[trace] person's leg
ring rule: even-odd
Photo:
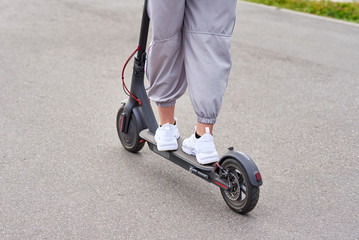
[[[169,123],[173,121],[174,107],[176,100],[183,95],[186,89],[187,85],[184,72],[183,63],[182,38],[182,30],[185,4],[185,0],[167,1],[169,0],[149,0],[149,13],[152,25],[152,41],[148,50],[146,70],[146,75],[150,83],[150,87],[148,93],[150,99],[157,104],[160,117],[161,124]],[[172,115],[172,120],[168,119]]]
[[[213,130],[214,124],[206,124],[198,122],[197,121],[196,129],[196,133],[200,136],[204,135],[206,132],[206,130],[204,129],[209,128],[210,134],[213,134]]]
[[[228,0],[224,1],[212,0],[187,0],[186,4],[183,34],[184,61],[189,92],[194,110],[197,116],[197,121],[196,132],[189,138],[184,141],[182,148],[185,152],[195,155],[198,161],[204,164],[214,162],[218,160],[218,155],[215,148],[212,135],[213,127],[221,107],[223,95],[227,86],[231,63],[230,53],[229,49],[230,45],[230,41],[235,21],[235,16],[236,0]]]
[[[149,98],[157,104],[160,121],[160,127],[156,130],[155,137],[158,150],[162,151],[175,150],[178,148],[178,142],[179,134],[177,126],[174,119],[174,113],[176,100],[183,95],[187,87],[183,65],[182,36],[182,29],[185,5],[185,0],[167,1],[169,0],[149,0],[149,13],[152,25],[152,30],[153,34],[151,43],[148,52],[146,70],[146,75],[150,82],[150,87],[148,93]]]
[[[175,109],[175,105],[173,105],[169,107],[162,107],[158,106],[158,111],[160,119],[160,125],[165,125],[167,123],[174,125],[175,123],[174,117]]]
[[[227,86],[229,74],[231,66],[230,47],[230,41],[235,22],[235,16],[236,0],[228,0],[224,1],[212,0],[188,0],[186,5],[183,31],[184,45],[184,52],[185,56],[184,61],[189,92],[193,106],[197,116],[197,122],[205,124],[214,124],[220,110],[224,93]]]

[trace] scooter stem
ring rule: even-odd
[[[147,39],[148,38],[149,22],[150,22],[147,10],[147,0],[144,1],[144,6],[143,10],[141,28],[140,33],[139,44],[139,48],[137,56],[137,58],[141,60],[141,59],[146,51]]]
[[[147,11],[147,0],[145,0],[144,5],[142,19],[140,34],[139,43],[139,48],[136,58],[135,56],[134,67],[132,77],[131,87],[131,91],[137,98],[141,100],[141,105],[140,107],[142,111],[143,115],[143,119],[147,127],[151,133],[155,133],[158,126],[157,122],[150,104],[150,102],[145,89],[144,84],[145,65],[146,59],[146,47],[148,35],[149,25],[150,20]],[[131,111],[133,107],[125,108],[127,113]]]

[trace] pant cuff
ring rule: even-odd
[[[176,104],[176,100],[172,100],[174,101],[166,102],[156,102],[156,105],[160,107],[170,107]]]
[[[208,124],[214,124],[216,122],[216,118],[206,118],[197,116],[197,120],[199,123]]]

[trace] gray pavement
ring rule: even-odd
[[[121,147],[116,133],[115,120],[120,101],[125,98],[120,82],[121,68],[127,57],[137,45],[142,1],[94,0],[0,0],[0,122],[1,126],[0,191],[0,239],[298,239],[359,239],[359,66],[359,27],[300,15],[246,3],[239,2],[237,10],[238,16],[231,48],[233,64],[229,85],[215,131],[216,147],[222,155],[230,145],[251,156],[261,170],[264,181],[257,207],[247,216],[235,214],[225,204],[217,188],[152,153],[146,146],[139,154],[130,154]],[[187,94],[177,104],[177,115],[181,134],[187,137],[193,130],[195,117]]]

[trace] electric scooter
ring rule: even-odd
[[[179,148],[175,151],[159,151],[154,140],[154,135],[158,125],[149,101],[144,84],[144,80],[146,56],[146,47],[150,20],[147,11],[147,0],[145,0],[140,33],[139,44],[137,48],[126,62],[122,74],[123,88],[129,98],[121,102],[116,121],[118,136],[124,148],[129,151],[135,153],[141,150],[144,146],[146,142],[151,150],[156,153],[206,181],[219,187],[225,202],[231,209],[238,213],[245,214],[254,209],[259,199],[259,188],[262,184],[262,177],[257,167],[252,159],[245,154],[234,150],[233,147],[228,148],[229,151],[221,157],[217,163],[206,165],[202,165],[197,162],[195,157],[188,155],[181,150],[182,138],[179,139]],[[130,59],[137,53],[134,59],[134,64],[130,91],[127,88],[124,81],[124,70]]]

